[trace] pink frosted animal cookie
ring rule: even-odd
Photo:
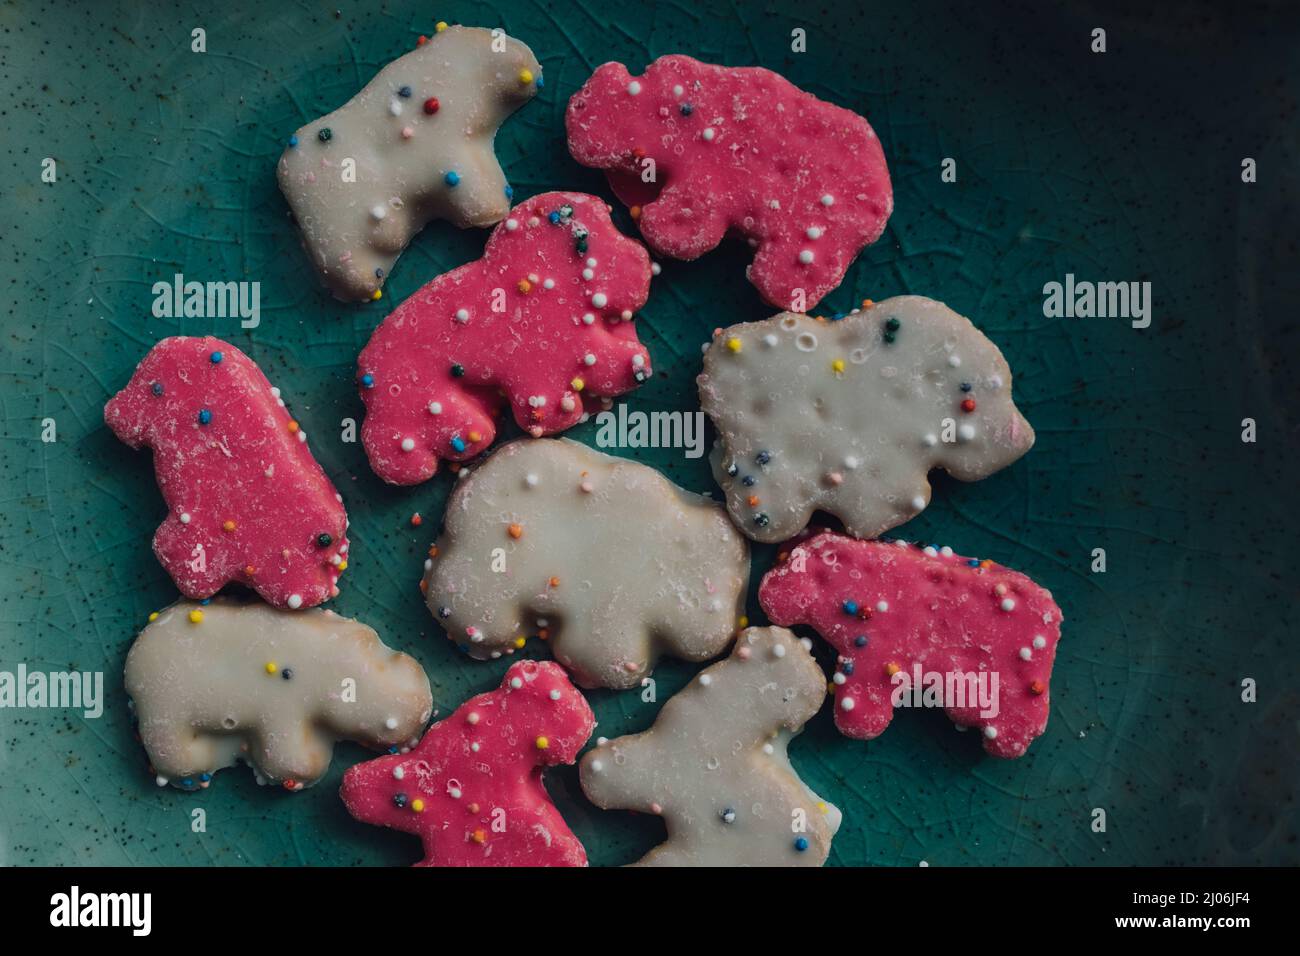
[[[376,330],[358,360],[359,385],[367,410],[361,436],[373,469],[388,483],[406,485],[421,483],[435,473],[440,459],[464,460],[483,452],[495,438],[494,417],[504,392],[518,424],[535,437],[565,430],[581,420],[585,400],[623,394],[650,376],[649,352],[638,341],[632,316],[647,300],[651,268],[645,248],[615,230],[603,201],[584,194],[552,192],[518,205],[490,236],[482,258],[436,278],[403,302]]]
[[[347,519],[341,498],[308,449],[305,431],[291,418],[280,395],[250,358],[234,346],[211,337],[170,337],[159,342],[138,365],[129,383],[105,406],[105,421],[118,438],[133,448],[152,448],[156,477],[169,512],[153,538],[153,550],[186,598],[207,599],[231,581],[250,587],[272,605],[294,609],[314,606],[337,594],[337,580],[347,564]]]
[[[417,746],[408,753],[382,757],[353,766],[346,772],[340,794],[349,812],[360,821],[419,835],[424,843],[423,866],[586,866],[586,850],[565,823],[543,786],[542,775],[546,767],[573,763],[594,728],[594,713],[557,664],[524,660],[510,667],[499,689],[473,697],[444,720],[432,725]]]
[[[1019,757],[1045,729],[1049,713],[1049,683],[1063,616],[1049,592],[1022,574],[988,561],[961,557],[948,548],[923,547],[902,542],[863,541],[824,531],[795,546],[785,561],[766,574],[758,591],[761,606],[772,621],[783,626],[810,625],[840,654],[833,682],[836,725],[847,736],[871,740],[884,732],[898,706],[940,706],[960,728],[979,727],[986,752],[999,757]]]
[[[892,189],[881,144],[865,118],[807,94],[774,72],[760,68],[727,68],[672,54],[658,59],[635,79],[621,63],[602,64],[570,101],[565,119],[570,152],[581,164],[605,170],[615,192],[632,210],[648,243],[657,253],[691,261],[715,248],[728,232],[745,237],[756,251],[747,276],[769,303],[782,309],[807,312],[840,283],[857,254],[880,236],[893,209]]]

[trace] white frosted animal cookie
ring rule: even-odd
[[[717,656],[733,638],[749,575],[748,547],[719,504],[680,489],[653,469],[564,439],[522,439],[502,446],[454,488],[446,509],[444,529],[427,567],[423,585],[430,609],[461,649],[477,659],[497,658],[523,647],[528,634],[548,637],[553,655],[585,687],[633,688],[651,671],[661,653],[697,662]]]
[[[322,609],[287,611],[254,601],[218,598],[208,603],[181,601],[156,614],[135,641],[126,659],[125,688],[133,703],[139,734],[161,786],[169,783],[183,789],[206,788],[215,772],[241,761],[253,767],[259,783],[274,783],[292,791],[314,784],[327,772],[335,742],[349,739],[378,750],[402,750],[416,743],[432,712],[431,685],[415,659],[386,647],[370,627]]]
[[[702,406],[719,431],[711,461],[732,517],[747,536],[762,542],[784,542],[805,527],[816,509],[835,515],[855,538],[873,538],[922,512],[930,500],[929,470],[940,467],[962,482],[984,478],[1019,459],[1034,444],[1034,431],[1011,400],[1011,372],[999,350],[971,322],[934,299],[904,295],[873,304],[834,322],[791,313],[720,330],[706,351],[698,384]]]
[[[747,628],[739,636],[730,657],[708,667],[664,705],[651,729],[638,734],[601,742],[580,761],[580,783],[589,800],[604,809],[624,809],[660,815],[665,821],[669,838],[642,858],[637,865],[686,866],[819,866],[825,862],[841,813],[812,792],[795,773],[785,753],[788,742],[820,708],[827,693],[826,679],[803,642],[786,628]]]
[[[431,220],[444,219],[459,227],[486,227],[502,220],[510,208],[511,191],[494,153],[494,138],[501,123],[542,88],[541,67],[529,48],[520,41],[480,28],[445,26],[410,52],[388,64],[345,106],[298,129],[278,163],[277,178],[299,227],[305,249],[332,294],[343,300],[377,299],[386,276],[412,237]]]

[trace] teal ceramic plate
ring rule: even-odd
[[[1297,23],[1284,6],[1241,19],[1208,4],[1180,5],[1173,20],[1081,3],[1067,12],[952,2],[781,4],[503,0],[499,3],[226,3],[210,6],[25,0],[0,6],[2,242],[0,669],[102,671],[106,709],[92,720],[73,710],[0,708],[0,862],[11,864],[405,864],[419,858],[415,839],[352,822],[335,794],[341,772],[365,752],[341,745],[327,780],[299,795],[257,787],[246,769],[227,770],[198,795],[156,788],[132,731],[120,678],[125,652],[148,614],[176,597],[148,542],[164,512],[148,455],[130,452],[102,426],[102,406],[156,339],[173,334],[218,334],[248,352],[284,392],[350,510],[353,547],[337,611],[363,619],[424,664],[443,712],[498,682],[506,664],[475,664],[456,653],[425,609],[416,585],[452,479],[448,473],[412,490],[384,486],[341,431],[363,411],[352,382],[355,357],[382,316],[429,278],[478,256],[486,233],[432,225],[399,260],[380,302],[355,307],[330,300],[311,275],[273,176],[284,138],[304,122],[340,105],[438,19],[503,28],[530,44],[545,66],[546,89],[503,126],[496,148],[519,198],[557,187],[609,194],[600,176],[570,160],[563,139],[563,105],[596,64],[615,58],[638,68],[666,52],[777,70],[816,95],[867,115],[884,143],[897,205],[884,237],[861,256],[823,311],[902,293],[930,294],[971,318],[1009,358],[1019,405],[1038,431],[1038,445],[1012,468],[971,486],[938,477],[932,506],[898,533],[1011,565],[1050,588],[1066,614],[1047,731],[1022,760],[996,761],[940,714],[907,712],[869,744],[837,736],[824,709],[792,747],[798,772],[845,813],[829,862],[842,865],[1293,863],[1297,861],[1297,642],[1295,535],[1299,177],[1296,145]],[[693,263],[666,262],[639,325],[657,374],[629,400],[633,410],[695,410],[701,346],[714,328],[771,314],[743,277],[746,252],[736,243]],[[555,798],[597,865],[631,862],[663,835],[658,821],[591,807],[568,767],[549,776]],[[234,319],[155,319],[151,286],[179,272],[189,279],[260,281],[262,324],[247,331]],[[1119,319],[1044,317],[1043,285],[1065,278],[1152,283],[1150,327]],[[590,695],[605,736],[648,727],[658,708],[633,692]],[[625,450],[691,490],[716,492],[705,463],[673,450]],[[695,670],[668,664],[657,675],[661,702]],[[1107,30],[1107,52],[1091,52],[1093,28]],[[766,547],[757,551],[754,580],[774,559]],[[1243,159],[1256,160],[1257,182],[1242,182]],[[1257,441],[1242,442],[1243,419],[1254,420]],[[196,28],[205,30],[206,53],[190,49]],[[42,182],[44,159],[54,159],[57,181]],[[955,159],[956,182],[943,181],[944,158]],[[793,30],[805,30],[806,52],[792,50]],[[593,423],[570,434],[593,443]]]

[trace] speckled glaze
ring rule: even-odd
[[[450,26],[437,32],[385,67],[344,106],[297,129],[276,166],[279,185],[292,210],[308,257],[333,295],[348,301],[374,298],[397,259],[415,234],[433,219],[445,219],[462,228],[488,226],[500,221],[508,212],[510,190],[494,152],[493,140],[502,121],[536,94],[541,82],[541,67],[527,45],[508,36],[495,41],[489,29]]]
[[[648,350],[638,341],[634,317],[648,297],[651,267],[643,246],[617,232],[604,201],[588,195],[559,192],[540,195],[516,207],[491,235],[481,258],[435,279],[411,296],[380,325],[358,358],[358,383],[367,408],[361,436],[372,466],[382,479],[393,484],[418,484],[433,475],[440,459],[464,460],[487,450],[496,436],[495,416],[503,394],[517,424],[535,436],[556,433],[579,423],[587,403],[629,391],[652,374]]]
[[[638,224],[650,247],[664,255],[691,261],[714,249],[728,232],[747,239],[755,252],[746,274],[767,302],[779,308],[805,312],[838,285],[859,251],[880,236],[893,209],[893,195],[884,153],[873,129],[863,117],[804,92],[780,75],[764,68],[715,66],[679,54],[661,57],[634,78],[621,63],[604,63],[571,99],[565,116],[569,150],[578,162],[606,171],[613,190],[626,204],[639,209]]]

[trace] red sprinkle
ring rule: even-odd
[[[417,46],[420,46],[426,43],[428,40],[427,36],[423,35],[420,35],[417,40]]]
[[[437,113],[440,107],[439,100],[435,97],[430,97],[424,102],[423,107],[425,113],[431,115]]]
[[[968,413],[973,412],[976,408],[976,401],[972,398],[968,398],[962,401],[961,406],[962,410]]]
[[[422,523],[422,516],[417,512],[412,515],[410,519],[410,523],[412,527],[419,527]]]
[[[1040,695],[1045,691],[1045,687],[1042,681],[1038,680],[1034,680],[1030,685],[1030,691],[1036,695]]]

